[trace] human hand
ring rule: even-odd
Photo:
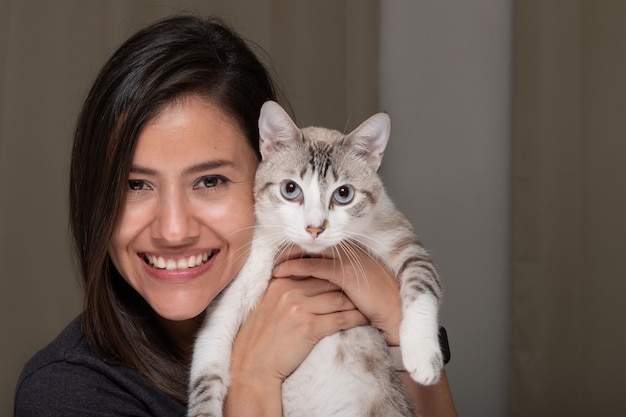
[[[265,295],[257,306],[249,315],[239,332],[234,345],[232,366],[233,380],[238,371],[255,381],[266,384],[279,384],[297,368],[320,339],[335,332],[368,323],[367,319],[341,291],[339,287],[326,280],[309,277],[301,278],[295,277],[291,279],[271,279]]]
[[[274,270],[274,277],[279,278],[298,276],[308,276],[323,279],[341,288],[352,302],[368,319],[371,324],[382,331],[389,346],[399,346],[399,329],[402,316],[402,310],[398,284],[395,278],[383,264],[359,247],[352,245],[344,246],[325,251],[321,257],[294,257],[291,253],[288,259],[278,263]]]

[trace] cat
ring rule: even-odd
[[[390,134],[390,117],[385,113],[379,113],[369,118],[347,136],[330,129],[315,127],[299,129],[279,104],[269,101],[262,106],[259,119],[261,161],[257,170],[254,187],[256,224],[248,258],[237,277],[210,305],[205,322],[196,340],[190,374],[188,417],[222,416],[223,403],[230,381],[229,367],[232,344],[240,326],[266,290],[276,258],[280,252],[296,246],[306,253],[314,254],[338,245],[358,245],[388,267],[399,280],[403,314],[400,330],[400,342],[403,364],[414,380],[425,385],[437,383],[443,364],[438,337],[438,312],[442,289],[433,261],[416,236],[410,223],[395,207],[385,191],[377,172]],[[413,411],[391,361],[389,350],[380,331],[372,326],[361,326],[328,336],[317,343],[307,358],[282,384],[284,417],[375,416],[389,417],[413,415]]]

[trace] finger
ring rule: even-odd
[[[284,277],[292,279],[274,279],[270,280],[268,291],[269,293],[273,293],[280,297],[288,300],[293,297],[298,298],[301,296],[312,297],[325,293],[341,291],[340,287],[326,280],[308,277],[307,278],[297,277]]]
[[[362,286],[369,286],[368,278],[372,272],[377,272],[372,266],[364,264],[360,258],[352,257],[346,259],[336,258],[307,258],[287,260],[275,266],[273,273],[274,277],[279,278],[304,276],[313,277],[326,280],[345,289],[350,287],[359,288]]]
[[[359,326],[368,324],[368,320],[362,313],[357,310],[346,310],[318,316],[316,322],[317,340],[342,330],[345,330]]]
[[[332,259],[311,258],[286,261],[280,264],[277,268],[275,272],[277,279],[283,276],[288,277],[295,275],[308,274],[318,280],[323,280],[333,287],[337,289],[341,288],[342,292],[353,301],[362,312],[369,316],[374,302],[373,295],[379,293],[378,289],[373,288],[365,270],[354,271],[348,264],[348,268],[338,260]],[[309,291],[309,296],[313,293]]]
[[[278,278],[282,277],[299,276],[307,276],[319,278],[324,278],[329,275],[329,273],[337,274],[337,271],[341,271],[345,268],[340,260],[332,258],[299,258],[286,260],[276,265],[273,271],[273,275]]]
[[[351,301],[343,292],[337,291],[318,294],[311,303],[311,313],[321,315],[329,314],[342,311],[355,310],[356,306]]]

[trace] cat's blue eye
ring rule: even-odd
[[[299,185],[293,181],[284,181],[281,185],[280,190],[283,197],[288,200],[296,200],[302,195],[302,191]]]
[[[339,204],[344,205],[350,203],[354,199],[355,193],[354,188],[350,185],[345,184],[339,187],[334,191],[332,197],[335,202]]]

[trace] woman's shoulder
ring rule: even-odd
[[[81,346],[84,342],[84,334],[82,330],[81,320],[81,316],[79,316],[71,321],[63,331],[49,344],[38,352],[29,360],[25,366],[20,379],[26,378],[30,374],[36,372],[38,369],[43,368],[52,363],[65,361],[66,355],[82,351]]]
[[[111,365],[94,354],[86,344],[80,316],[74,320],[47,346],[36,354],[25,366],[17,383],[15,399],[15,416],[29,416],[46,415],[55,416],[92,415],[92,414],[117,416],[130,415],[173,416],[185,414],[185,407],[160,391],[145,379],[131,370],[120,366]]]

